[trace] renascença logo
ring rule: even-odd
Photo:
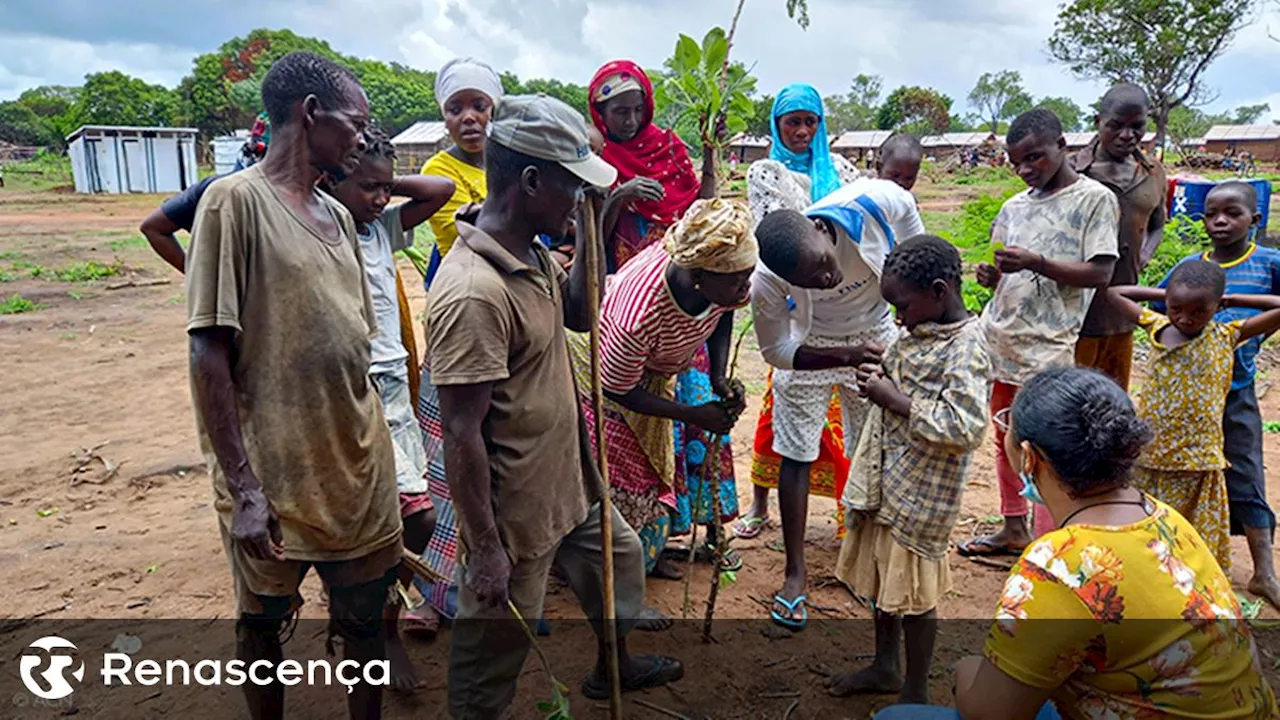
[[[53,654],[53,649],[68,649],[73,652],[79,650],[74,644],[58,636],[47,636],[34,641],[28,648],[45,651],[41,654],[24,654],[20,659],[20,672],[23,683],[27,690],[38,697],[47,700],[57,700],[70,696],[76,689],[67,681],[66,672],[77,662],[73,656],[65,654]],[[84,663],[80,662],[70,674],[78,682],[82,682],[85,671]],[[49,660],[49,667],[37,674],[36,669],[43,665],[46,655]],[[37,677],[43,679],[43,685],[37,681]]]

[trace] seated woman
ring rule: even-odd
[[[738,202],[715,199],[696,201],[681,220],[669,230],[664,241],[640,252],[615,276],[601,306],[601,361],[609,480],[615,504],[627,522],[640,531],[650,571],[662,552],[675,503],[674,478],[676,461],[672,439],[673,420],[726,436],[746,405],[742,384],[725,382],[734,309],[747,303],[757,252],[748,209]],[[708,345],[714,382],[725,399],[688,404],[673,396],[673,379],[704,345]],[[592,387],[588,337],[580,334],[570,336],[571,356],[581,392]],[[638,628],[652,630],[666,629],[672,621],[646,605]],[[595,427],[590,392],[582,392],[581,400],[594,441]]]
[[[1019,391],[1010,410],[994,420],[1006,428],[1009,458],[1026,483],[1024,494],[1063,522],[1031,544],[1010,572],[982,656],[967,657],[956,666],[956,705],[963,720],[1027,720],[1057,716],[1043,706],[1049,701],[1068,718],[1280,718],[1274,694],[1263,678],[1249,625],[1242,620],[1241,605],[1211,551],[1189,522],[1168,506],[1127,486],[1130,471],[1151,435],[1126,394],[1110,378],[1090,369],[1054,368],[1034,378]],[[938,709],[927,715],[917,708],[900,707],[881,713],[882,718],[956,718],[956,710]]]
[[[660,242],[671,225],[681,218],[697,198],[713,198],[716,192],[715,149],[704,146],[701,176],[696,171],[683,142],[674,132],[653,124],[654,105],[652,84],[643,70],[633,62],[621,60],[605,64],[596,72],[589,87],[591,118],[606,142],[600,155],[618,170],[618,180],[603,213],[603,233],[608,273],[618,272],[642,251]],[[723,471],[715,488],[721,499],[721,522],[735,520],[738,506],[730,438],[725,436],[715,451],[709,451],[710,434],[704,428],[678,418],[672,427],[675,450],[672,511],[670,518],[648,528],[634,527],[643,536],[648,534],[659,556],[667,536],[688,534],[695,524],[705,524],[714,532],[711,488],[701,489],[702,465],[709,459],[719,461]],[[706,347],[698,347],[676,381],[675,398],[685,405],[703,405],[724,397]],[[659,557],[650,568],[652,574],[676,580],[682,575],[677,565]],[[732,551],[725,559],[725,569],[739,569],[742,560]]]
[[[783,89],[774,100],[771,123],[772,141],[769,158],[752,163],[748,170],[748,196],[756,226],[770,212],[780,209],[800,211],[860,177],[859,171],[843,156],[829,152],[824,107],[820,95],[811,85],[793,84]],[[740,538],[755,538],[769,523],[768,499],[770,490],[778,486],[782,457],[773,450],[773,397],[771,383],[766,389],[754,442],[751,476],[754,491],[752,506],[733,529]],[[809,469],[809,493],[839,500],[850,468],[844,445],[842,415],[838,393],[833,392],[827,414],[827,423],[822,434],[820,453]],[[837,522],[839,537],[844,535],[844,522]]]

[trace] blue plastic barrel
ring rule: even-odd
[[[1170,215],[1175,216],[1186,216],[1196,221],[1202,220],[1204,216],[1205,200],[1209,192],[1217,183],[1213,182],[1191,181],[1179,179],[1174,191]],[[1272,186],[1269,180],[1260,179],[1244,181],[1255,187],[1258,199],[1258,211],[1262,217],[1259,227],[1264,228],[1268,226]]]

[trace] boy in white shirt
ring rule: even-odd
[[[1075,365],[1074,348],[1095,291],[1109,283],[1118,257],[1119,207],[1115,194],[1102,184],[1078,173],[1066,159],[1066,144],[1058,117],[1041,108],[1019,116],[1011,126],[1006,141],[1011,164],[1030,189],[1007,200],[992,226],[992,245],[996,248],[994,265],[978,266],[978,282],[996,291],[981,317],[993,366],[992,416],[1010,406],[1019,386],[1050,367]],[[962,556],[1018,556],[1036,535],[1026,521],[1028,506],[1022,481],[1010,466],[1004,451],[1004,434],[997,423],[995,435],[1003,528],[995,534],[961,543],[956,548]],[[1052,527],[1046,510],[1039,508],[1036,525],[1043,531]]]
[[[773,411],[774,451],[783,457],[779,475],[779,503],[786,554],[786,580],[774,599],[771,616],[776,623],[795,631],[804,627],[807,617],[804,592],[807,579],[803,545],[808,505],[809,465],[818,457],[820,440],[833,387],[840,388],[847,455],[855,448],[867,407],[857,391],[856,367],[865,362],[878,362],[881,350],[894,333],[892,313],[880,294],[880,274],[885,259],[898,241],[925,232],[912,194],[890,181],[863,177],[826,197],[803,212],[779,209],[765,216],[756,230],[761,260],[753,279],[752,302],[755,330],[764,359],[775,368],[773,379],[774,407]]]

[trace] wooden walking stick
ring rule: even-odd
[[[613,553],[612,520],[613,508],[610,495],[605,437],[605,415],[602,383],[600,321],[601,279],[600,271],[602,260],[599,249],[599,228],[594,199],[588,196],[583,205],[582,214],[583,222],[578,231],[586,233],[586,257],[588,276],[588,299],[590,316],[590,346],[592,406],[594,415],[597,463],[601,479],[601,524],[603,539],[604,611],[604,626],[607,668],[611,687],[610,716],[612,720],[620,720],[623,716],[616,619],[615,574]]]

